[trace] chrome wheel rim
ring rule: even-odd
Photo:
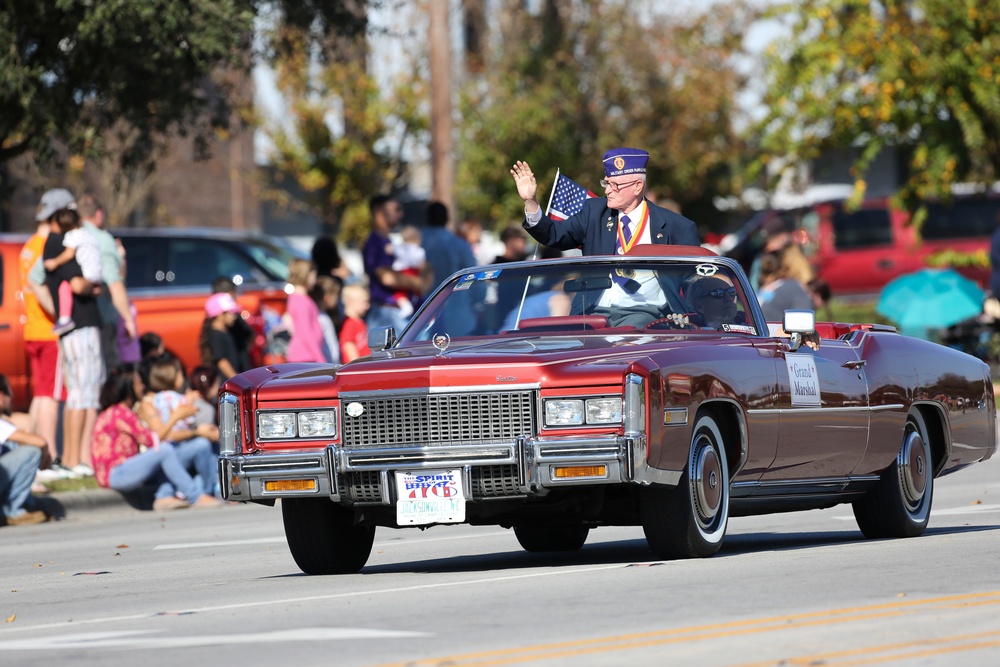
[[[705,527],[709,527],[719,513],[724,495],[721,461],[715,449],[707,437],[701,436],[698,441],[698,446],[692,464],[691,476],[695,506],[696,519]]]
[[[900,484],[904,500],[908,508],[912,511],[918,510],[925,496],[930,472],[930,460],[927,446],[917,429],[908,428],[897,460]]]

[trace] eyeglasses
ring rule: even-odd
[[[701,298],[708,297],[718,299],[722,299],[728,296],[731,299],[736,299],[737,291],[734,287],[724,288],[720,288],[714,289],[703,294]]]
[[[641,179],[638,179],[631,182],[625,183],[617,183],[609,181],[605,179],[601,179],[599,182],[601,187],[605,189],[610,189],[614,192],[619,192],[623,187],[627,187],[635,184],[641,182]]]

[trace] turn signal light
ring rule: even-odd
[[[302,479],[300,480],[281,480],[265,481],[264,486],[264,490],[268,492],[295,491],[316,491],[316,481],[312,479]]]
[[[559,479],[575,478],[598,477],[602,478],[607,476],[607,465],[593,465],[591,466],[574,466],[554,467],[553,472],[554,478]]]

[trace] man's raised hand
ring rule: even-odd
[[[529,165],[525,162],[521,161],[516,161],[510,172],[514,179],[517,187],[519,196],[525,201],[526,205],[530,202],[538,203],[536,198],[537,188],[537,183]]]

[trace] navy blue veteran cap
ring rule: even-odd
[[[606,177],[634,174],[645,174],[649,153],[641,149],[629,148],[616,148],[606,152],[603,158]]]

